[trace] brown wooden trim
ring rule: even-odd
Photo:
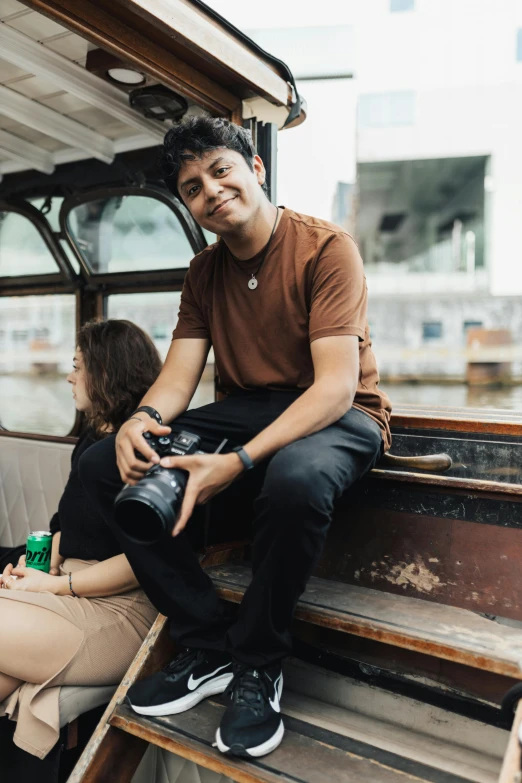
[[[35,278],[3,278],[0,282],[0,297],[27,296],[35,296],[59,294],[74,294],[78,289],[78,283],[66,283],[60,282],[56,275],[49,276],[48,283],[44,280]]]
[[[373,478],[401,483],[418,484],[425,486],[432,486],[452,490],[464,490],[471,494],[476,494],[522,496],[522,484],[515,484],[493,481],[484,481],[476,479],[468,479],[430,474],[420,474],[404,471],[392,471],[376,468],[368,474]]]
[[[169,269],[152,271],[128,272],[100,274],[92,274],[89,278],[89,284],[95,286],[103,286],[105,291],[126,287],[134,287],[139,291],[143,291],[147,290],[152,291],[159,290],[159,287],[170,286],[170,290],[176,290],[173,286],[178,286],[180,291],[188,268],[185,268]]]
[[[105,4],[103,8],[88,0],[82,0],[81,4],[74,0],[25,0],[24,4],[56,21],[86,39],[121,58],[128,63],[136,65],[146,73],[166,85],[188,97],[213,114],[228,117],[238,102],[238,97],[210,78],[181,60],[168,50],[157,45],[140,32],[141,19],[134,13],[126,13],[125,24],[109,11],[110,5]]]
[[[245,43],[195,5],[184,0],[169,0],[168,4],[161,0],[118,0],[119,5],[140,16],[148,23],[170,37],[175,39],[177,44],[185,48],[208,62],[211,69],[220,68],[229,73],[234,81],[240,80],[246,88],[278,105],[286,106],[290,103],[291,91],[288,83],[279,73],[273,62],[266,58],[254,53]]]
[[[397,414],[391,416],[391,428],[422,430],[441,430],[454,432],[505,435],[518,437],[522,436],[522,424],[517,422],[497,420],[499,421],[474,419],[454,418],[447,416],[424,416],[412,414]]]
[[[20,432],[5,430],[0,430],[0,437],[5,437],[26,440],[34,440],[52,443],[76,444],[78,439],[75,437],[69,435],[65,436],[58,436],[43,434]]]
[[[522,701],[519,701],[512,728],[499,779],[499,783],[520,783],[521,778],[520,774],[521,768],[521,750],[518,738],[518,731],[522,722]]]

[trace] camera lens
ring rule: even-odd
[[[116,498],[114,508],[115,523],[130,540],[140,544],[153,544],[171,533],[180,510],[188,477],[187,471],[176,469],[167,469],[155,465],[137,485],[124,487]]]

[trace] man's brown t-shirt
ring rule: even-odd
[[[172,338],[208,338],[213,346],[220,385],[224,390],[243,389],[304,390],[312,385],[314,377],[310,343],[318,338],[341,335],[356,335],[359,340],[359,382],[353,405],[367,414],[381,426],[386,450],[391,444],[389,425],[391,406],[388,398],[378,387],[379,376],[371,344],[367,319],[367,290],[362,261],[355,243],[349,234],[333,224],[284,209],[258,277],[258,288],[249,290],[248,281],[262,260],[262,252],[248,261],[236,261],[222,240],[208,247],[192,260],[183,287],[178,322]]]

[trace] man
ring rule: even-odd
[[[190,471],[185,496],[171,539],[156,546],[140,547],[119,537],[138,579],[156,608],[171,619],[171,635],[187,649],[162,671],[135,684],[129,691],[129,702],[140,715],[167,715],[187,710],[207,696],[227,690],[228,705],[216,735],[218,750],[241,756],[262,756],[277,747],[285,733],[279,706],[282,688],[281,659],[291,650],[290,623],[297,602],[320,555],[336,498],[371,467],[389,445],[389,401],[378,388],[378,374],[371,348],[366,314],[367,294],[362,262],[351,236],[334,225],[272,205],[264,193],[265,170],[246,130],[223,120],[197,116],[181,123],[166,134],[163,155],[168,184],[200,225],[222,238],[193,259],[185,280],[178,321],[162,373],[115,439],[108,437],[82,457],[81,472],[85,484],[107,520],[112,524],[112,503],[123,482],[135,484],[158,459],[143,437],[146,430],[159,435],[170,431],[163,423],[199,434],[208,447],[227,437],[236,451],[162,459],[160,464]],[[196,506],[223,492],[220,501],[232,495],[238,481],[255,493],[253,541],[253,578],[234,620],[199,565],[185,529]],[[198,409],[186,411],[202,374],[211,343],[225,400]],[[135,457],[136,450],[150,461],[146,464]]]

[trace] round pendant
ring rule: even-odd
[[[248,282],[248,286],[250,290],[254,290],[257,288],[258,284],[258,283],[255,277],[252,277]]]

